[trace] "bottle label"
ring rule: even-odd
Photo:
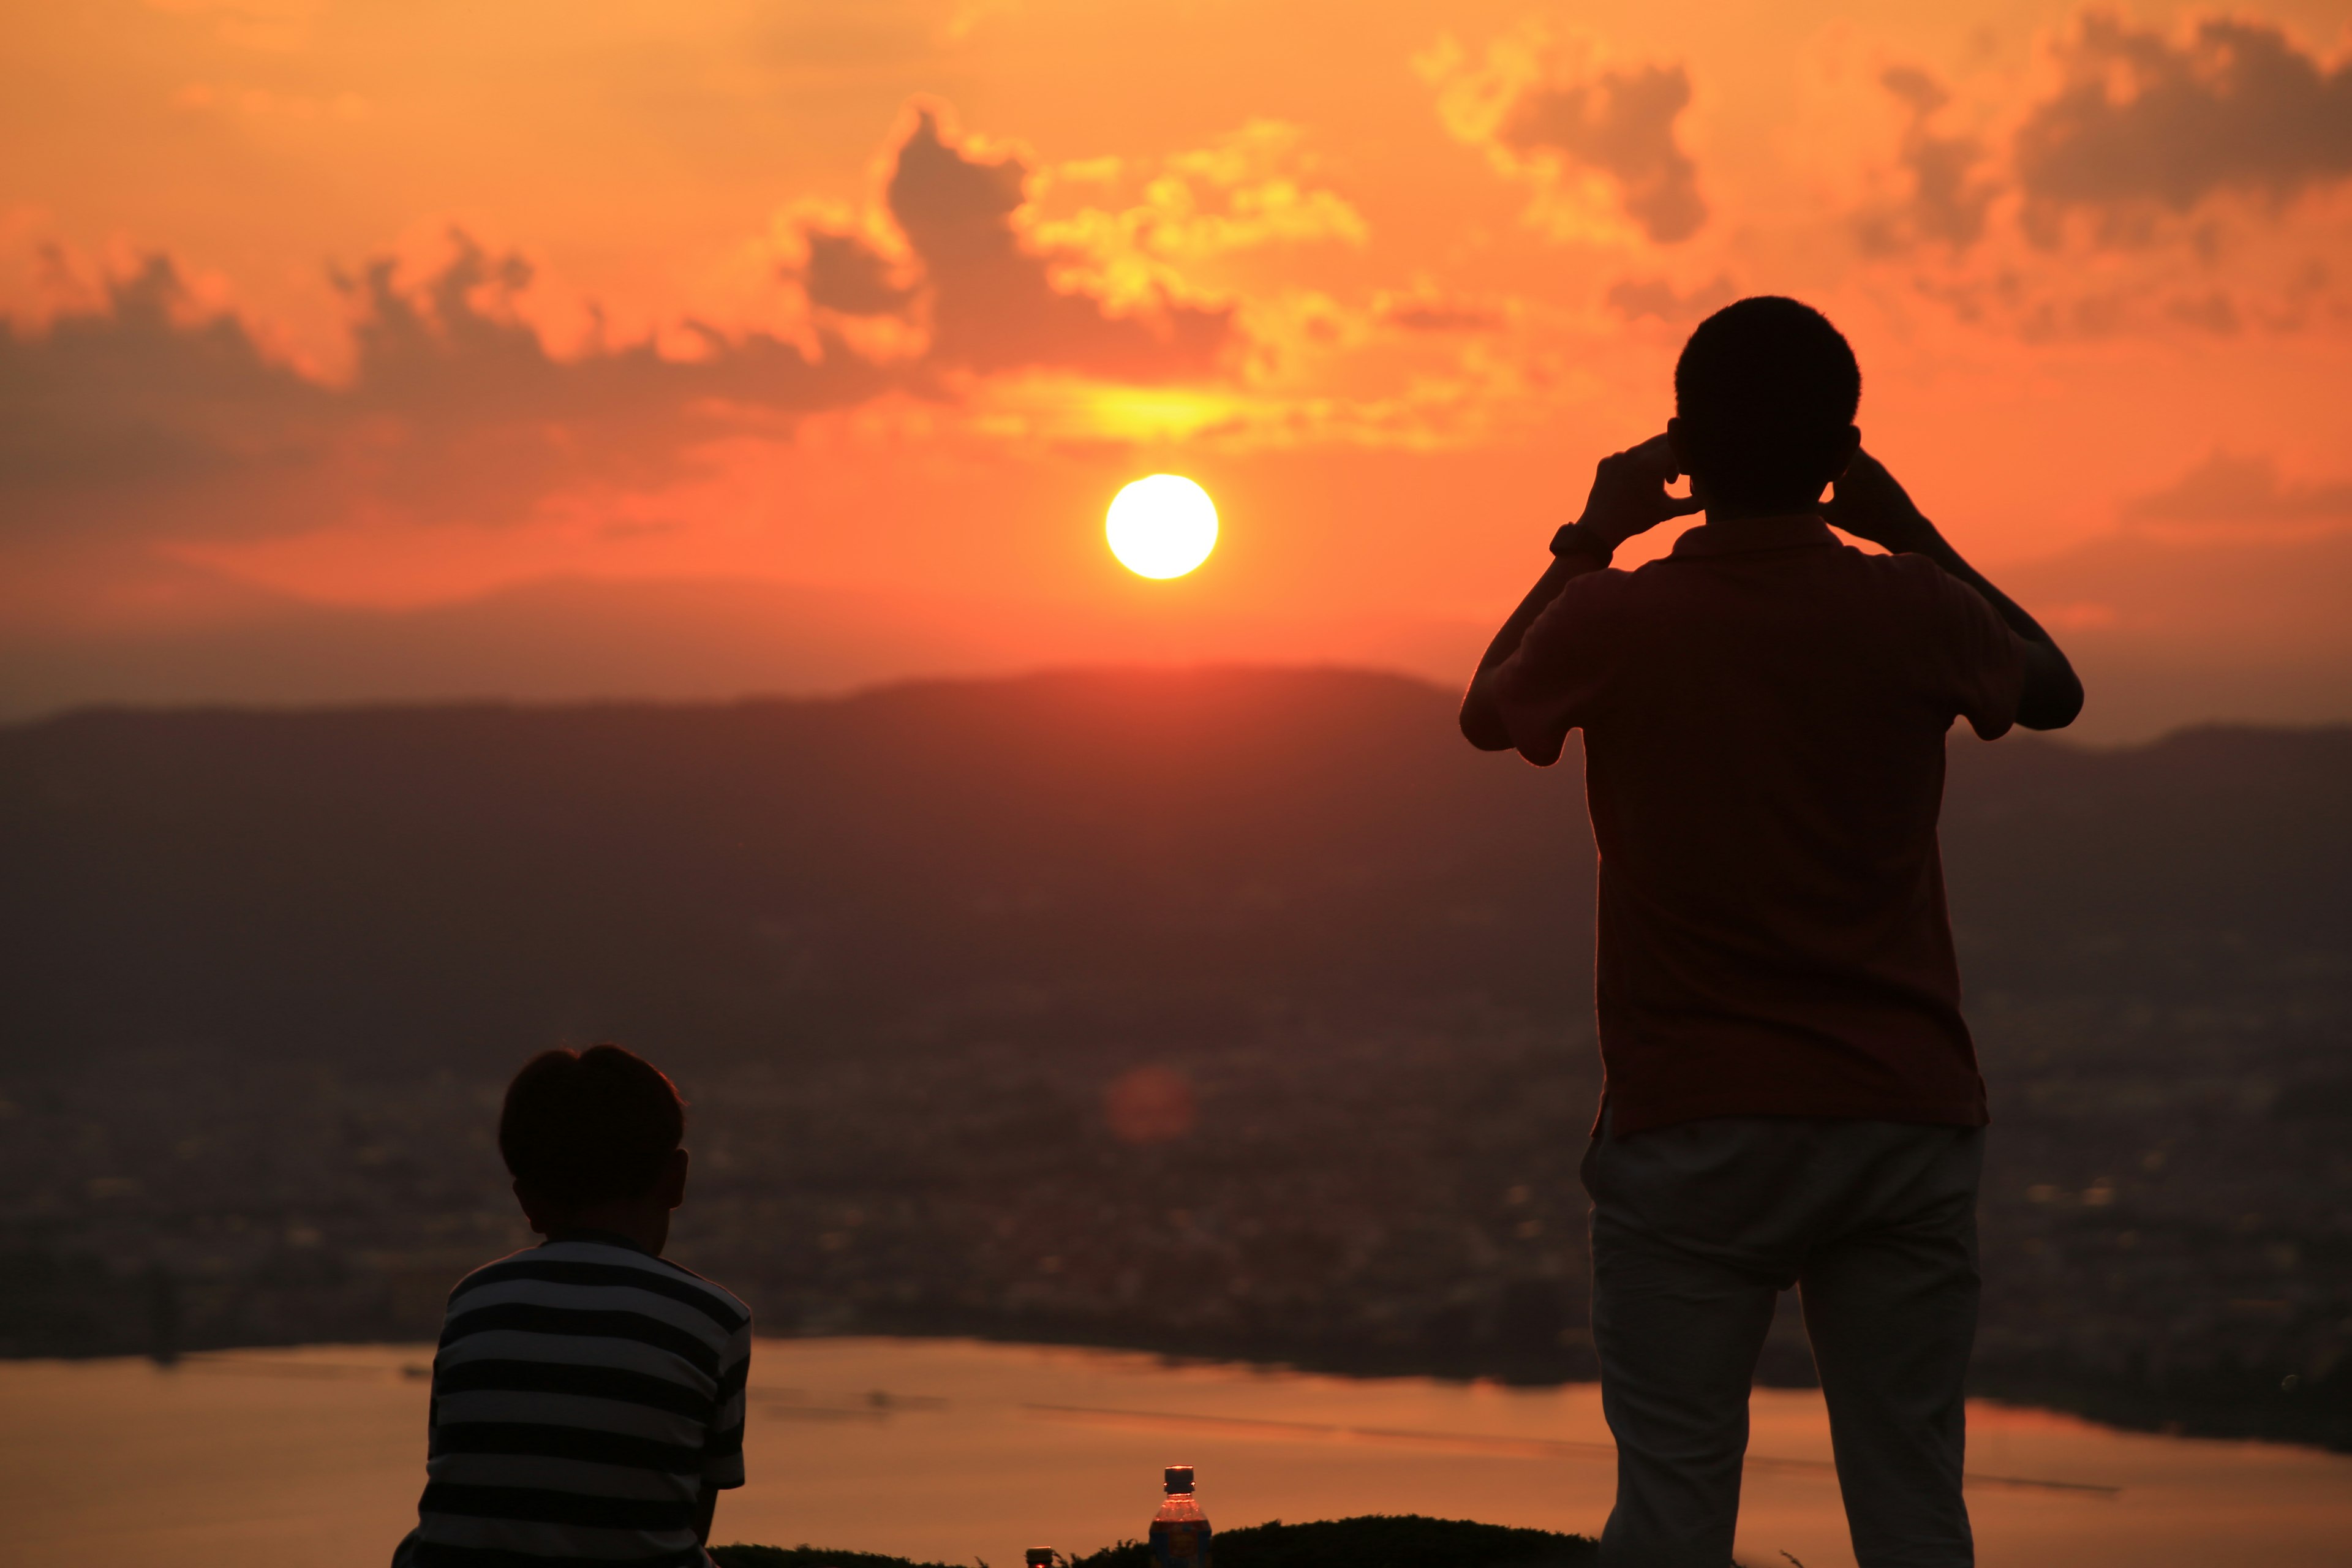
[[[1153,1521],[1149,1535],[1156,1568],[1210,1568],[1211,1527],[1205,1520]]]

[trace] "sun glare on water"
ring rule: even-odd
[[[1202,487],[1189,479],[1171,474],[1155,474],[1130,483],[1119,491],[1108,510],[1106,531],[1110,551],[1127,568],[1146,578],[1167,579],[1181,576],[1197,568],[1213,551],[1219,532],[1216,509]]]

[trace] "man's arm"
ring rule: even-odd
[[[2014,721],[2029,730],[2044,731],[2064,728],[2080,713],[2084,692],[2070,662],[2047,632],[2019,605],[1968,563],[1924,515],[1887,469],[1866,452],[1859,452],[1837,483],[1832,499],[1822,510],[1828,521],[1839,529],[1894,552],[1923,554],[1980,594],[2026,645],[2024,680]]]
[[[1466,740],[1483,752],[1517,749],[1540,766],[1557,760],[1557,749],[1543,756],[1514,736],[1495,689],[1496,673],[1517,652],[1527,633],[1572,578],[1604,569],[1610,553],[1624,541],[1672,518],[1689,515],[1701,508],[1696,499],[1666,494],[1665,486],[1679,476],[1679,466],[1664,435],[1601,460],[1585,507],[1568,548],[1559,552],[1490,642],[1466,690],[1458,722]]]
[[[709,1542],[715,1518],[715,1510],[719,1490],[706,1481],[701,1484],[698,1500],[696,1531],[698,1542],[707,1547]]]
[[[1606,569],[1600,554],[1579,550],[1558,554],[1495,636],[1482,658],[1465,697],[1459,720],[1463,734],[1480,751],[1497,752],[1514,749],[1515,742],[1494,697],[1492,673],[1517,651],[1528,628],[1550,605],[1566,583],[1577,576]]]

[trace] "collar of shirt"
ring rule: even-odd
[[[1835,546],[1838,539],[1817,513],[1801,513],[1712,522],[1686,531],[1676,541],[1670,553],[1676,558],[1760,552],[1808,546]]]
[[[650,1252],[638,1243],[615,1232],[588,1227],[564,1229],[549,1234],[542,1245],[554,1245],[563,1243],[588,1243],[620,1247],[651,1257],[659,1256]]]

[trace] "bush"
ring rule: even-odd
[[[1596,1560],[1597,1543],[1583,1536],[1424,1517],[1377,1515],[1293,1525],[1276,1521],[1215,1533],[1213,1543],[1215,1568],[1583,1568]],[[735,1544],[713,1549],[720,1568],[951,1568],[874,1553]],[[1129,1541],[1068,1562],[1068,1568],[1151,1568],[1148,1544]]]

